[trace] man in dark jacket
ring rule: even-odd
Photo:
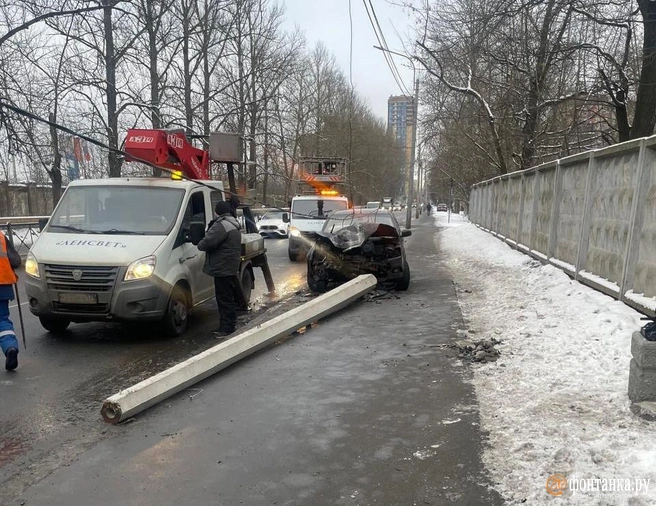
[[[216,219],[211,222],[205,237],[198,243],[198,249],[207,253],[202,271],[214,278],[216,300],[220,316],[220,325],[216,336],[227,336],[235,331],[237,319],[237,302],[235,296],[238,289],[236,284],[241,258],[241,234],[238,221],[232,216],[230,203],[219,201],[215,207]]]
[[[18,365],[18,344],[13,325],[9,317],[9,301],[14,300],[14,290],[12,285],[16,283],[17,279],[14,270],[21,266],[21,259],[10,241],[9,242],[1,231],[0,233],[0,346],[6,358],[5,368],[9,371],[14,370]]]

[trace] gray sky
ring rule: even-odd
[[[402,94],[396,83],[381,51],[374,49],[373,45],[379,45],[368,17],[363,0],[351,0],[351,9],[353,21],[353,42],[352,75],[353,83],[358,93],[367,100],[374,113],[382,119],[387,121],[387,100],[389,96]],[[314,46],[318,41],[322,41],[335,56],[338,63],[348,78],[349,74],[350,33],[349,12],[349,0],[282,0],[285,6],[285,29],[293,31],[295,24],[303,31],[310,46]],[[414,29],[412,15],[408,10],[384,0],[371,0],[389,48],[403,53],[403,43],[409,48],[408,42]],[[412,84],[413,72],[406,59],[394,56],[396,65],[406,87],[412,92]],[[403,0],[390,0],[400,4]]]

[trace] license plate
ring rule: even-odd
[[[59,293],[59,302],[65,304],[97,304],[97,294],[81,293]]]

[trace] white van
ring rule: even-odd
[[[291,204],[288,252],[290,261],[296,261],[299,255],[307,253],[314,242],[316,234],[322,227],[325,221],[333,211],[349,209],[349,202],[347,197],[343,196],[302,195],[293,197]]]
[[[213,278],[202,272],[204,256],[190,240],[191,223],[205,228],[212,218],[215,202],[224,200],[223,183],[205,180],[204,185],[191,181],[177,181],[160,178],[117,178],[96,180],[79,180],[70,183],[41,233],[32,246],[25,263],[26,289],[30,311],[39,318],[44,328],[52,332],[62,332],[73,322],[102,321],[161,321],[165,332],[170,335],[178,335],[185,331],[190,308],[214,296]],[[239,273],[245,297],[249,297],[254,281],[252,259],[264,253],[263,239],[257,234],[242,234],[242,265]]]

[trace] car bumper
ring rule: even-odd
[[[168,285],[158,278],[125,282],[117,281],[114,287],[109,291],[97,292],[77,292],[82,293],[94,294],[98,301],[93,304],[85,304],[60,303],[60,293],[65,293],[47,287],[43,278],[37,279],[26,276],[25,286],[28,299],[29,310],[36,316],[54,317],[65,318],[75,322],[96,321],[149,321],[161,319],[165,315],[169,293]]]

